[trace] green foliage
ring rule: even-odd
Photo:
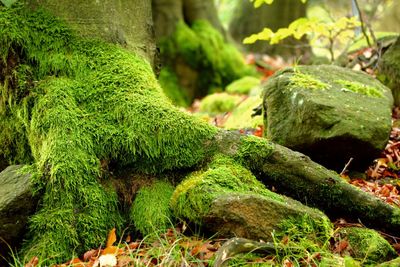
[[[123,222],[118,210],[116,193],[100,183],[101,172],[100,160],[107,159],[123,165],[131,165],[144,172],[161,172],[165,170],[193,166],[205,157],[203,143],[213,137],[218,130],[174,107],[163,94],[148,63],[143,59],[116,46],[93,40],[77,38],[62,22],[43,11],[29,11],[21,5],[11,9],[0,7],[0,62],[2,69],[9,69],[10,73],[17,72],[18,82],[14,82],[12,77],[1,81],[2,90],[0,124],[5,131],[0,131],[0,140],[6,140],[1,146],[0,154],[5,155],[12,161],[18,159],[28,163],[33,156],[36,170],[33,180],[36,189],[42,196],[38,212],[32,217],[29,228],[30,236],[24,250],[27,257],[36,256],[48,258],[50,262],[65,261],[70,257],[71,250],[76,249],[77,253],[97,246],[102,243],[108,231],[114,227],[120,228]],[[20,149],[14,154],[10,152],[17,143]],[[10,58],[21,64],[12,66]]]
[[[239,102],[241,98],[240,96],[230,95],[226,93],[216,93],[207,96],[203,99],[202,100],[200,104],[200,111],[205,112],[212,114],[216,114],[221,113],[232,111]]]
[[[175,33],[169,38],[162,41],[160,45],[162,55],[166,58],[167,65],[173,69],[177,59],[183,60],[186,65],[200,73],[197,82],[197,87],[202,88],[204,96],[214,88],[223,88],[232,81],[247,75],[253,74],[253,70],[249,67],[245,65],[243,57],[240,53],[233,45],[229,44],[225,41],[223,36],[206,21],[199,20],[193,23],[190,27],[182,21],[177,24]]]
[[[251,0],[249,1],[254,2],[254,7],[257,8],[261,6],[263,4],[268,4],[268,5],[273,3],[275,1],[273,0]],[[299,0],[303,3],[306,3],[307,0]]]
[[[171,199],[171,206],[176,216],[181,218],[185,218],[201,225],[203,216],[207,214],[211,206],[212,201],[219,196],[235,192],[236,193],[260,194],[279,201],[284,201],[284,198],[266,189],[263,184],[256,179],[252,173],[232,159],[218,154],[204,169],[191,174],[182,182],[176,188]]]
[[[329,22],[325,22],[318,18],[300,18],[294,21],[286,28],[280,28],[275,32],[268,28],[264,28],[260,33],[254,34],[244,39],[242,43],[249,44],[253,43],[259,40],[269,41],[270,44],[276,44],[289,37],[293,37],[296,39],[300,39],[306,36],[310,42],[311,46],[327,48],[330,53],[332,62],[334,59],[334,46],[340,45],[345,46],[350,40],[354,39],[354,28],[359,27],[361,24],[356,17],[346,18],[348,17],[343,17],[335,21]]]
[[[170,183],[162,181],[156,181],[155,183],[140,189],[136,196],[131,210],[130,217],[136,229],[138,229],[144,236],[158,231],[163,231],[173,224],[172,215],[169,206],[170,201],[174,188]]]
[[[265,159],[267,159],[272,153],[274,149],[274,145],[270,142],[265,139],[259,138],[250,134],[249,136],[245,136],[241,137],[241,143],[237,153],[235,156],[235,160],[239,163],[249,168],[250,170],[255,169],[262,169],[262,165]]]

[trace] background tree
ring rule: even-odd
[[[156,39],[161,51],[161,63],[163,68],[160,74],[160,82],[166,94],[178,104],[186,105],[196,98],[204,96],[211,91],[221,91],[230,82],[252,72],[245,66],[243,58],[236,48],[227,41],[226,34],[219,20],[213,0],[202,1],[198,0],[152,0],[153,16],[155,24]]]

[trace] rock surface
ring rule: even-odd
[[[354,158],[350,168],[357,170],[364,170],[386,145],[391,127],[391,109],[393,100],[390,89],[384,86],[380,82],[366,74],[330,65],[321,65],[317,66],[299,66],[295,68],[287,68],[275,74],[264,87],[263,111],[267,139],[310,156],[313,160],[329,168],[340,171],[350,158]]]
[[[32,195],[31,186],[29,180],[31,175],[19,173],[23,165],[13,165],[8,167],[0,173],[0,235],[1,239],[0,246],[0,255],[6,255],[10,252],[8,245],[12,248],[17,247],[22,239],[28,218],[34,211],[36,207],[36,200]]]
[[[396,42],[389,48],[383,56],[379,64],[380,73],[379,77],[392,91],[395,105],[398,106],[400,105],[400,38],[398,38]]]

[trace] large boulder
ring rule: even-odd
[[[272,141],[310,156],[313,160],[327,167],[340,171],[350,158],[354,159],[351,166],[354,170],[363,170],[381,152],[388,140],[391,127],[391,110],[393,103],[393,98],[390,90],[375,79],[366,74],[331,65],[320,65],[318,66],[299,66],[282,70],[270,78],[264,89],[263,106],[266,137]]]
[[[8,167],[0,173],[0,252],[1,255],[6,255],[10,252],[10,248],[13,249],[18,246],[24,234],[28,218],[35,210],[37,202],[32,193],[32,188],[29,181],[30,177],[30,174],[24,174],[20,172],[23,165],[13,165]]]
[[[394,102],[396,106],[400,106],[400,38],[398,38],[396,42],[390,47],[382,57],[379,64],[379,68],[380,72],[378,76],[380,80],[388,86],[392,91],[394,98]]]

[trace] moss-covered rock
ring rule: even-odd
[[[354,159],[350,168],[363,170],[373,159],[377,157],[386,144],[391,127],[391,109],[393,101],[390,90],[372,77],[366,74],[330,65],[321,65],[317,66],[300,66],[283,70],[274,75],[267,83],[264,90],[264,101],[266,137],[272,141],[304,153],[320,164],[340,171],[350,158]]]
[[[212,115],[216,115],[215,114],[228,112],[233,110],[239,102],[240,102],[241,98],[240,96],[232,95],[225,93],[215,93],[210,95],[209,95],[202,99],[200,103],[200,111],[208,113]]]
[[[379,233],[373,230],[365,228],[355,227],[345,227],[336,232],[335,237],[336,242],[339,242],[343,240],[346,240],[350,246],[348,251],[353,258],[357,259],[366,264],[372,264],[381,263],[387,261],[396,257],[397,255],[396,251],[393,248]]]
[[[252,96],[247,98],[238,105],[232,112],[224,124],[224,128],[229,129],[234,129],[255,128],[263,125],[263,120],[262,116],[257,116],[251,117],[254,112],[253,108],[254,109],[261,105],[262,101],[261,97],[256,96]]]
[[[260,79],[252,76],[246,76],[244,77],[234,81],[226,86],[226,92],[234,94],[249,94],[250,91],[254,88],[258,86],[260,86]]]
[[[380,71],[378,76],[381,81],[389,87],[392,91],[394,99],[394,103],[396,106],[400,106],[400,38],[398,38],[396,42],[388,49],[382,57],[380,61],[379,66]]]
[[[273,230],[284,229],[287,219],[295,220],[307,215],[309,219],[308,223],[321,225],[316,234],[329,235],[332,229],[328,218],[320,211],[306,207],[296,201],[269,191],[246,169],[233,160],[224,156],[216,156],[204,169],[188,176],[176,189],[171,200],[171,206],[177,217],[187,219],[224,236],[237,236],[256,239],[271,240],[271,234]],[[299,233],[304,228],[299,227]]]
[[[170,37],[160,42],[161,53],[166,65],[174,70],[179,80],[179,85],[187,90],[187,94],[192,101],[194,98],[204,96],[216,88],[223,88],[231,82],[247,75],[255,73],[251,68],[245,65],[243,57],[235,47],[225,41],[223,36],[206,21],[199,20],[189,26],[182,21],[177,24],[175,33]]]

